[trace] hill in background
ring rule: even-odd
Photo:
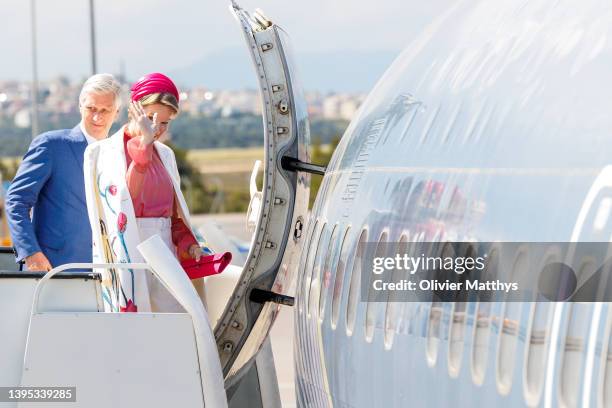
[[[368,92],[375,84],[399,53],[398,51],[357,51],[343,50],[335,51],[300,53],[296,53],[296,59],[297,69],[301,77],[304,90],[326,92],[330,91],[355,93]],[[241,48],[228,48],[208,55],[189,66],[172,71],[168,74],[179,83],[190,87],[197,86],[202,86],[212,89],[232,89],[257,88],[257,81],[250,57],[246,51]]]

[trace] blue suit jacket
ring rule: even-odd
[[[83,158],[87,142],[79,126],[75,128],[44,133],[35,138],[32,142],[7,193],[6,200],[6,209],[8,222],[18,261],[40,250],[46,255],[53,267],[70,262],[92,262],[92,236],[85,199],[83,168]],[[30,209],[32,209],[32,219],[30,219]]]

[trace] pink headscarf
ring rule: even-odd
[[[159,73],[150,73],[140,78],[131,88],[131,101],[137,101],[148,95],[155,93],[169,93],[175,96],[175,97],[179,102],[179,92],[172,80],[163,74]]]

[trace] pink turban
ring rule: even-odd
[[[131,88],[131,101],[137,101],[148,95],[156,93],[169,93],[175,96],[178,102],[179,100],[179,93],[177,88],[170,78],[160,73],[151,73],[140,78]]]

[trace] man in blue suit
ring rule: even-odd
[[[89,222],[85,197],[83,169],[83,158],[85,149],[89,143],[106,138],[117,115],[120,104],[120,85],[110,74],[99,74],[91,77],[85,82],[79,97],[81,122],[72,129],[46,132],[34,138],[7,193],[6,200],[6,211],[10,230],[18,261],[24,260],[28,271],[48,271],[53,267],[72,262],[92,262],[92,234]]]

